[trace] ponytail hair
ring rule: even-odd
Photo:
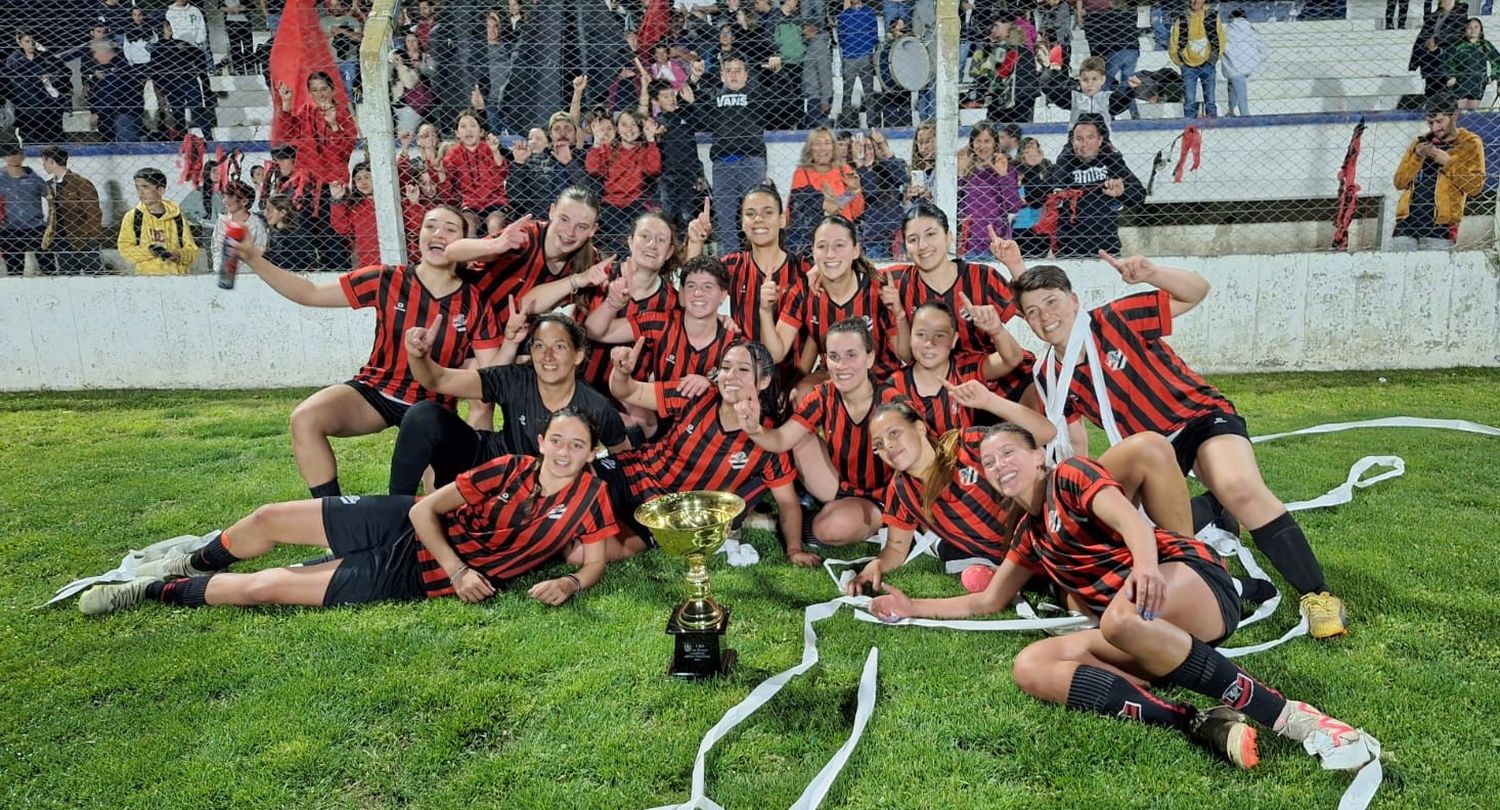
[[[932,519],[931,507],[941,498],[943,493],[953,482],[959,447],[962,434],[960,430],[950,430],[934,442],[930,429],[904,396],[875,407],[871,420],[885,413],[894,412],[906,421],[919,427],[925,440],[933,447],[935,454],[933,465],[929,470],[920,499],[922,518],[930,523]]]

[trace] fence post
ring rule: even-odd
[[[356,113],[371,170],[377,223],[380,231],[381,262],[390,265],[407,263],[401,188],[395,165],[395,142],[390,94],[392,22],[399,0],[375,0],[365,22],[360,50],[361,82],[364,98]]]
[[[937,46],[934,69],[936,98],[935,167],[936,180],[933,186],[933,199],[937,206],[952,217],[954,236],[960,231],[957,216],[957,153],[959,138],[958,73],[962,66],[956,64],[959,52],[960,28],[958,13],[958,0],[937,0],[936,18]]]

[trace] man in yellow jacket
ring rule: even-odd
[[[135,173],[134,180],[140,203],[122,218],[117,241],[118,250],[139,275],[171,275],[188,273],[199,253],[189,224],[176,203],[164,198],[167,177],[160,169],[144,168]]]
[[[1226,32],[1217,10],[1206,6],[1206,0],[1187,0],[1186,10],[1174,19],[1169,37],[1168,54],[1172,62],[1181,68],[1184,90],[1184,116],[1199,117],[1198,89],[1201,83],[1203,95],[1202,115],[1214,118],[1217,114],[1215,91],[1216,65],[1222,55],[1226,39]]]
[[[1476,134],[1458,127],[1458,108],[1452,98],[1446,94],[1430,98],[1425,106],[1429,132],[1415,139],[1407,149],[1395,172],[1394,185],[1401,193],[1397,207],[1396,222],[1390,247],[1394,250],[1447,250],[1453,247],[1468,198],[1482,192],[1486,174],[1483,142]]]

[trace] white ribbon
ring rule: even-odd
[[[1067,430],[1065,411],[1067,395],[1078,359],[1085,344],[1092,348],[1090,329],[1092,315],[1081,311],[1075,319],[1062,363],[1062,370],[1060,376],[1054,366],[1052,345],[1048,345],[1041,360],[1033,366],[1033,376],[1037,389],[1043,393],[1044,411],[1046,418],[1056,427],[1056,436],[1046,447],[1048,464],[1055,465],[1075,454]],[[1107,399],[1103,408],[1108,408]]]
[[[206,545],[218,536],[220,532],[216,530],[204,536],[185,535],[158,542],[140,550],[130,550],[117,567],[100,575],[88,577],[71,582],[61,587],[51,599],[36,609],[42,608],[66,599],[96,584],[126,582],[133,580],[138,569],[141,564],[196,551]]]

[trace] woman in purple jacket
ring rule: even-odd
[[[988,256],[991,233],[1007,238],[1011,235],[1010,216],[1022,207],[1017,169],[1008,156],[999,150],[995,129],[989,121],[979,121],[971,129],[966,159],[962,152],[959,159],[958,210],[960,245],[959,254],[965,257]]]

